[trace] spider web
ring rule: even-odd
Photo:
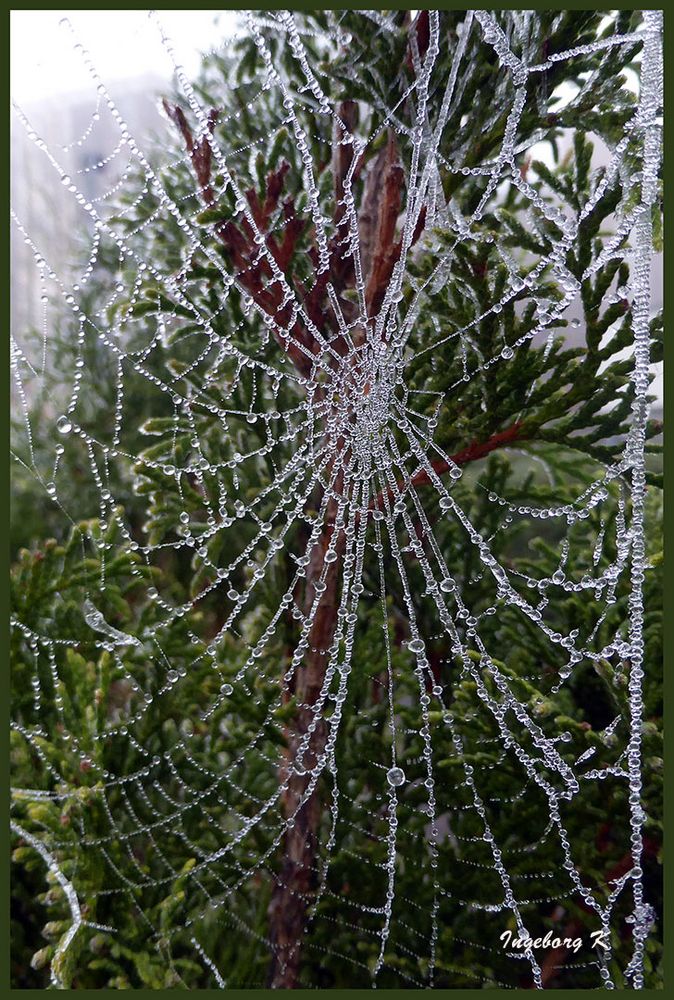
[[[515,11],[510,22],[476,10],[463,19],[451,68],[430,113],[443,37],[439,13],[429,12],[427,42],[410,44],[411,81],[388,108],[372,93],[376,128],[357,127],[347,108],[326,97],[324,60],[349,46],[337,11],[315,35],[293,13],[243,13],[241,32],[219,52],[251,38],[264,72],[252,85],[231,79],[232,109],[214,122],[200,86],[192,86],[156,14],[153,27],[173,62],[184,113],[169,103],[157,122],[173,160],[143,149],[81,44],[76,49],[91,77],[95,109],[85,133],[60,145],[45,141],[20,107],[16,118],[77,208],[88,240],[87,267],[76,272],[77,247],[53,259],[16,213],[14,223],[33,257],[42,290],[43,336],[11,344],[16,404],[24,419],[16,459],[42,484],[65,528],[76,529],[71,554],[84,567],[79,607],[38,622],[16,613],[11,625],[32,665],[33,711],[12,723],[43,769],[42,786],[13,790],[13,831],[38,854],[68,903],[68,926],[51,954],[52,982],[62,986],[66,960],[82,940],[126,943],[106,918],[121,897],[179,983],[223,988],[241,986],[215,954],[221,930],[254,958],[258,986],[271,955],[280,976],[301,959],[300,985],[320,985],[305,968],[334,970],[354,986],[546,985],[544,953],[534,945],[555,907],[580,899],[587,929],[600,932],[603,944],[558,959],[583,985],[613,987],[616,925],[632,922],[632,955],[621,973],[638,989],[653,915],[643,893],[641,763],[645,466],[653,206],[659,157],[660,15],[645,10],[642,27],[536,59],[517,43],[535,13]],[[624,209],[583,276],[585,282],[613,257],[632,261],[629,283],[612,296],[632,304],[632,415],[620,460],[599,468],[570,501],[534,506],[512,488],[485,491],[472,454],[446,450],[439,415],[449,399],[457,412],[475,380],[525,363],[529,345],[545,343],[578,302],[582,286],[566,265],[585,221],[618,176]],[[544,131],[520,138],[532,78],[583,55],[643,43],[639,102],[586,201],[571,215],[530,181],[520,159]],[[511,100],[498,154],[475,164],[466,146],[450,164],[440,151],[466,86],[466,53],[475,40],[495,55]],[[566,722],[530,697],[527,681],[551,698],[563,693],[583,668],[628,662],[629,716],[604,726],[601,747],[578,748]],[[355,193],[360,162],[373,146],[384,177],[405,176],[406,209],[389,234],[398,251],[383,287],[373,290],[374,251]],[[591,884],[575,860],[585,830],[566,816],[588,812],[613,784],[629,788],[620,822],[629,832],[630,864],[608,881]],[[452,284],[461,248],[495,242],[507,278],[468,325],[438,315],[433,337],[423,322],[439,289]],[[250,198],[257,153],[276,142],[295,151],[304,195],[291,208]],[[538,235],[553,224],[561,234],[549,252],[515,257],[511,244],[481,222],[505,200],[508,187],[528,202],[523,224]],[[88,706],[74,704],[73,655],[79,653],[108,673],[116,693],[85,734],[72,723]],[[502,547],[501,538],[544,521],[554,526],[558,566],[544,577]],[[108,192],[89,199],[68,155],[92,142],[104,116],[118,139],[88,170],[118,166]],[[487,357],[474,346],[478,325],[520,307],[524,297],[536,305],[534,323],[517,341],[496,340]],[[526,674],[508,666],[518,655],[495,644],[492,622],[502,617],[549,656],[554,668]],[[72,331],[68,369],[35,420],[32,402],[43,389],[58,321]],[[440,391],[427,391],[412,377],[420,362],[435,367],[450,342],[463,360],[460,374]],[[332,214],[316,150],[329,135],[347,164]],[[26,803],[86,801],[69,832],[30,819]],[[469,213],[442,188],[444,170],[483,182]],[[279,260],[307,225],[315,241],[301,278]],[[556,607],[571,594],[587,594],[596,610],[591,620],[559,624]],[[89,405],[107,379],[113,407],[105,428],[92,423]],[[393,16],[361,11],[363,37],[393,34]],[[159,903],[179,893],[190,901],[175,925],[161,923]],[[331,270],[336,252],[353,270],[353,295],[343,296]],[[168,228],[174,243],[171,265],[152,256],[152,235]],[[259,117],[259,140],[238,146],[240,116]],[[491,535],[476,527],[475,496],[494,513]],[[187,598],[169,582],[175,565],[193,578]],[[585,521],[597,526],[588,570],[586,542],[574,533]],[[508,949],[510,980],[501,974],[502,933],[523,942]],[[513,834],[524,802],[535,806],[531,828]],[[616,588],[630,580],[626,613],[613,614]],[[498,802],[493,777],[507,772],[513,794]],[[269,925],[261,930],[254,901],[270,895]],[[126,574],[131,612],[110,595]],[[186,196],[174,184],[180,169],[199,181]],[[76,462],[82,485],[75,493],[61,470]],[[356,747],[363,774],[355,773],[343,741]],[[149,726],[165,702],[168,730]],[[229,241],[229,256],[216,251],[212,231]],[[321,314],[310,290],[319,286],[327,304]],[[305,82],[299,90],[288,77],[288,61]],[[629,175],[636,142],[642,175]],[[148,403],[138,427],[139,385]],[[550,298],[550,272],[563,294]],[[420,249],[433,264],[419,271]]]

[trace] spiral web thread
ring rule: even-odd
[[[414,55],[414,81],[405,96],[417,109],[405,171],[408,192],[400,255],[375,316],[368,314],[357,210],[346,173],[343,196],[344,237],[356,274],[356,318],[345,318],[332,292],[339,339],[317,326],[291,281],[278,266],[200,98],[176,62],[178,85],[221,181],[235,196],[234,215],[248,224],[292,317],[280,322],[245,293],[243,314],[231,339],[214,330],[214,319],[242,278],[206,245],[193,203],[174,200],[162,164],[143,152],[86,52],[78,46],[96,94],[96,114],[83,136],[59,148],[44,142],[20,107],[16,117],[78,206],[91,243],[88,263],[78,279],[60,260],[48,259],[18,216],[13,217],[39,272],[45,315],[43,343],[17,337],[11,347],[17,406],[25,415],[25,437],[15,455],[42,484],[67,525],[95,517],[116,532],[81,532],[82,555],[96,552],[101,574],[88,580],[81,613],[89,629],[88,656],[107,650],[129,698],[94,738],[135,753],[137,768],[119,773],[101,768],[67,725],[60,679],[68,650],[83,646],[54,624],[44,633],[12,619],[34,659],[35,721],[13,724],[42,760],[47,780],[44,789],[14,789],[14,808],[42,799],[66,802],[72,790],[41,748],[40,706],[52,704],[105,817],[92,832],[82,818],[77,848],[93,855],[102,872],[98,898],[121,894],[146,923],[145,899],[172,888],[186,860],[196,859],[183,878],[202,906],[180,929],[208,986],[235,987],[199,937],[201,924],[213,920],[265,951],[274,949],[237,908],[237,899],[255,878],[275,879],[273,864],[297,813],[319,787],[330,787],[308,921],[355,927],[380,945],[374,963],[332,950],[329,935],[305,946],[350,969],[354,986],[391,980],[401,986],[432,986],[438,969],[452,972],[452,959],[438,946],[449,907],[480,912],[485,936],[475,941],[474,985],[515,986],[525,964],[534,986],[543,986],[541,953],[528,945],[512,954],[512,982],[503,982],[482,971],[508,920],[519,937],[536,936],[541,905],[581,897],[592,929],[604,931],[607,946],[583,953],[589,984],[612,987],[610,933],[618,907],[629,897],[634,951],[624,974],[634,987],[643,985],[643,953],[653,916],[642,889],[641,759],[646,391],[649,383],[651,229],[660,141],[660,14],[646,10],[641,31],[593,43],[597,49],[644,41],[636,113],[589,202],[567,217],[528,184],[516,161],[528,77],[547,68],[522,62],[490,12],[467,14],[438,119],[427,117],[428,86],[441,43],[438,14],[430,12],[428,50]],[[561,227],[564,239],[524,274],[503,246],[510,277],[494,316],[525,287],[533,300],[545,268],[553,268],[565,292],[561,302],[541,302],[531,340],[545,338],[578,297],[579,285],[563,264],[582,222],[622,164],[633,136],[642,137],[642,192],[591,268],[618,254],[631,258],[630,296],[634,316],[633,420],[622,458],[569,505],[540,511],[489,493],[504,515],[499,531],[522,519],[573,523],[608,502],[609,487],[617,489],[616,558],[588,581],[567,578],[571,531],[561,541],[559,570],[544,580],[520,578],[496,558],[455,496],[455,483],[477,482],[479,474],[451,459],[433,439],[438,420],[416,410],[417,393],[406,391],[408,344],[430,288],[452,280],[453,249],[476,238],[470,230],[497,201],[505,179],[530,199],[529,225],[547,217]],[[487,648],[480,636],[480,623],[506,606],[538,631],[568,659],[550,690],[564,688],[580,662],[629,661],[630,726],[610,765],[594,770],[591,750],[570,764],[562,752],[568,733],[545,730],[500,665],[505,651]],[[442,131],[451,128],[458,68],[471,32],[495,51],[512,79],[512,105],[499,156],[475,168],[451,167],[489,178],[470,219],[444,200],[439,175]],[[483,798],[481,765],[467,763],[464,730],[457,725],[447,679],[432,672],[428,649],[438,637],[448,641],[463,678],[474,683],[478,708],[493,717],[502,759],[516,759],[522,796],[540,795],[543,822],[526,847],[538,895],[512,873],[521,852],[498,843],[492,802]],[[378,136],[356,139],[324,93],[292,13],[242,14],[267,68],[258,93],[277,93],[278,126],[287,128],[303,160],[306,213],[315,230],[317,277],[328,267],[333,230],[321,204],[318,176],[297,103],[267,45],[270,27],[301,67],[312,102],[356,155]],[[371,614],[381,614],[379,697],[387,702],[386,763],[378,762],[366,796],[339,774],[337,745],[348,702],[361,609],[369,597]],[[580,880],[564,818],[564,805],[613,780],[629,784],[632,864],[604,893]],[[336,632],[326,653],[322,689],[309,708],[313,721],[288,758],[264,738],[302,669],[331,563],[340,567]],[[124,445],[138,430],[124,396],[129,371],[174,410],[175,428],[192,436],[187,459],[139,455]],[[631,574],[630,612],[607,645],[597,648],[594,630],[557,633],[544,612],[571,591],[603,595],[607,607],[622,575]],[[160,474],[177,510],[168,540],[150,543],[143,529],[129,523],[114,493],[115,468]],[[255,735],[237,757],[206,760],[200,726],[216,718],[225,734],[238,697],[256,699],[255,672],[276,673],[277,690]],[[62,865],[74,844],[14,819],[13,830],[35,849],[67,897],[73,924],[52,958],[53,981],[76,935],[102,930],[81,912],[77,870]],[[144,745],[143,719],[156,699],[175,698],[196,664],[210,664],[216,683],[204,693],[198,718],[184,718],[174,745],[161,756]],[[70,385],[50,405],[53,426],[31,426],[30,403],[50,354],[50,320],[59,309],[76,330],[78,356]],[[109,194],[90,202],[66,167],[69,148],[86,146],[104,114],[117,126],[120,140],[105,156],[106,165],[128,158]],[[110,623],[102,611],[109,573],[120,552],[131,553],[138,586],[158,611],[155,623],[130,634]],[[441,518],[455,520],[494,585],[494,604],[475,615],[440,543],[429,494]],[[82,349],[89,340],[112,362],[117,398],[112,435],[105,439],[79,415],[89,379]],[[189,555],[209,579],[201,591],[179,606],[144,571],[161,563],[167,551]],[[361,847],[368,838],[381,844],[379,902],[358,901],[358,886],[337,888],[330,869],[338,849],[364,868],[374,863]],[[469,349],[471,329],[444,331],[440,321],[435,341],[415,350],[415,359],[458,336],[464,346],[464,377],[448,390],[457,397],[479,370],[517,364],[523,343],[505,344],[495,356],[479,360]],[[66,449],[77,449],[99,497],[98,509],[71,510],[60,503],[59,467]],[[147,235],[172,218],[183,240],[185,267],[166,274],[147,255]],[[482,896],[463,900],[460,879],[449,890],[437,866],[450,842],[465,866],[484,871]],[[210,313],[194,305],[187,262],[196,253],[220,274],[219,296]],[[430,278],[416,281],[409,267],[422,211],[428,232],[445,232]],[[163,352],[168,332],[187,321],[195,345],[188,380],[169,371]],[[136,232],[124,226],[114,197],[140,173],[146,180],[135,206],[147,198],[156,206]],[[118,276],[105,302],[85,303],[103,243],[119,256]],[[303,607],[295,598],[328,517],[334,525],[312,603]],[[286,553],[296,567],[278,607],[255,614],[258,595]],[[448,733],[462,771],[448,803],[435,754],[437,725]],[[398,917],[400,871],[409,856],[425,886],[422,903],[406,898],[405,913],[418,911],[418,929]],[[403,598],[408,630],[402,657],[394,655],[385,610],[392,579]],[[230,457],[214,463],[200,433],[200,412],[220,424]],[[265,656],[288,614],[297,622],[297,639],[285,665]],[[181,622],[195,649],[194,664],[172,663],[165,637]],[[215,594],[225,610],[217,635],[203,636],[198,619],[203,600]],[[452,814],[472,810],[482,830],[461,844],[452,831]],[[270,475],[252,499],[239,491],[240,481],[263,460]],[[166,295],[139,319],[132,310],[147,280]],[[536,872],[536,851],[553,839],[560,859],[554,871]],[[218,845],[207,853],[190,839],[191,817],[197,815]],[[304,776],[304,793],[291,816],[281,806],[292,776]],[[188,482],[204,496],[201,519],[180,509]],[[425,817],[418,834],[398,824],[399,807],[408,798],[413,814]],[[261,428],[259,448],[238,451],[237,428]],[[320,345],[317,355],[292,339],[297,317]],[[363,31],[389,31],[385,14],[363,11]],[[421,634],[419,601],[434,609],[436,634]],[[418,975],[396,971],[395,955],[418,955]],[[45,468],[33,446],[39,436],[53,441],[51,464]],[[160,682],[144,690],[140,662],[151,663]],[[321,755],[312,757],[311,736],[320,725],[326,733]],[[410,562],[420,569],[426,593],[413,591]],[[285,346],[269,363],[264,349],[271,336]],[[286,384],[292,389],[293,408],[275,409]],[[304,547],[287,553],[299,524],[305,531]],[[331,45],[341,43],[340,14],[333,13]],[[151,15],[168,54],[175,55],[158,17]],[[245,654],[228,667],[232,636]],[[402,130],[396,107],[390,108],[384,124]],[[238,591],[230,580],[246,565],[247,581]],[[167,932],[150,927],[161,951]],[[287,221],[278,217],[275,232],[280,243]],[[261,767],[275,782],[255,784]],[[214,540],[221,542],[219,561],[211,561]],[[377,569],[363,584],[367,558]],[[318,486],[322,497],[318,511],[310,508]],[[228,135],[236,147],[235,114]],[[576,49],[552,57],[573,60]],[[152,867],[139,860],[149,849]]]

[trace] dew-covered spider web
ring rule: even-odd
[[[63,40],[88,79],[89,111],[83,129],[59,135],[16,104],[14,120],[29,143],[44,213],[68,203],[68,230],[54,241],[16,203],[13,224],[37,277],[38,320],[12,337],[16,477],[42,496],[42,541],[18,558],[12,646],[19,691],[13,726],[12,830],[41,902],[29,919],[49,923],[36,964],[56,986],[315,987],[642,987],[655,914],[644,885],[643,717],[646,461],[652,333],[651,274],[661,131],[661,15],[656,11],[589,14],[513,12],[243,12],[232,35],[214,44],[197,82],[191,82],[159,14],[149,13],[148,31],[175,69],[175,93],[157,104],[153,137],[137,134],[72,25],[62,23]]]

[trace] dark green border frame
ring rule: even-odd
[[[10,948],[9,923],[10,876],[9,783],[9,723],[8,672],[2,669],[8,662],[4,657],[0,662],[0,700],[3,706],[0,722],[0,773],[3,777],[5,823],[0,824],[0,895],[4,898],[0,914],[0,984],[13,996],[41,997],[45,990],[17,990],[9,988]],[[674,585],[670,593],[664,592],[663,629],[664,633],[663,686],[666,720],[674,686],[674,674],[666,668],[667,661],[674,653]],[[0,498],[0,515],[9,524],[9,377],[0,384],[3,436],[6,442],[0,457],[0,478],[6,478],[7,486]],[[577,10],[643,9],[639,5],[578,2],[560,5],[529,1],[528,3],[471,5],[481,9],[552,9]],[[2,325],[0,335],[9,376],[9,325],[10,251],[8,226],[1,253],[5,293]],[[10,32],[9,20],[11,10],[35,9],[10,6],[2,12],[0,58],[4,65],[2,88],[5,108],[9,105]],[[286,3],[270,2],[258,8],[247,8],[243,3],[228,3],[204,10],[284,9],[301,10],[322,9],[320,5],[296,1]],[[666,931],[674,927],[674,869],[665,870],[665,893],[663,941],[667,940]],[[674,75],[667,61],[669,16],[665,16],[664,70],[665,106],[674,108]],[[433,991],[463,998],[475,997],[477,991],[483,996],[495,997],[506,991],[510,996],[526,996],[531,991],[520,989],[503,991],[495,989],[475,990],[458,989]],[[664,948],[664,979],[666,984],[674,983],[674,929],[670,936],[671,946]],[[4,134],[6,148],[2,163],[2,185],[7,194],[6,204],[9,208],[9,136],[7,119]],[[9,583],[5,574],[0,585],[0,615],[4,628],[9,616]],[[273,995],[275,991],[262,989],[226,990],[227,996],[242,1000]],[[672,800],[669,793],[674,780],[667,775],[665,782],[664,824],[674,822]],[[674,179],[674,159],[665,155],[664,168],[666,203],[669,208],[668,192]],[[674,471],[668,462],[668,445],[665,433],[664,491],[667,497],[673,484]],[[372,991],[363,989],[345,990],[325,990],[332,996],[346,995],[353,999],[372,997]],[[377,996],[387,998],[427,994],[426,990],[377,990]],[[665,114],[664,123],[664,150],[674,149],[674,128]],[[665,367],[674,362],[674,334],[665,339]],[[556,997],[576,997],[597,992],[593,990],[562,990],[554,991]],[[78,990],[73,992],[82,997],[97,997],[104,994],[115,995],[115,990]],[[673,218],[665,212],[665,244],[671,247]],[[331,10],[365,9],[365,4],[337,4]],[[671,394],[665,377],[664,416],[669,412]],[[439,2],[428,9],[472,9],[467,5],[447,6]],[[149,998],[170,990],[139,990],[132,991]],[[670,519],[665,515],[665,552],[670,538]],[[674,314],[665,294],[665,331],[668,319]],[[319,990],[298,990],[295,994],[305,998],[313,997]],[[667,286],[668,256],[665,252],[663,288]],[[407,9],[410,4],[390,4],[384,9]],[[222,996],[221,990],[199,990],[211,996]],[[3,553],[9,570],[9,547],[6,541]],[[661,991],[646,989],[640,994],[659,996]],[[671,854],[665,838],[664,855]],[[663,9],[659,4],[649,9]],[[125,6],[129,10],[145,9]]]

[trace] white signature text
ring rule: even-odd
[[[548,931],[544,936],[533,939],[529,936],[517,936],[510,930],[506,930],[500,936],[503,948],[520,949],[526,951],[536,949],[551,949],[565,948],[576,953],[583,947],[583,939],[579,937],[572,938],[555,936],[552,931]],[[609,950],[607,929],[603,929],[590,933],[590,947],[602,947],[605,951]]]

